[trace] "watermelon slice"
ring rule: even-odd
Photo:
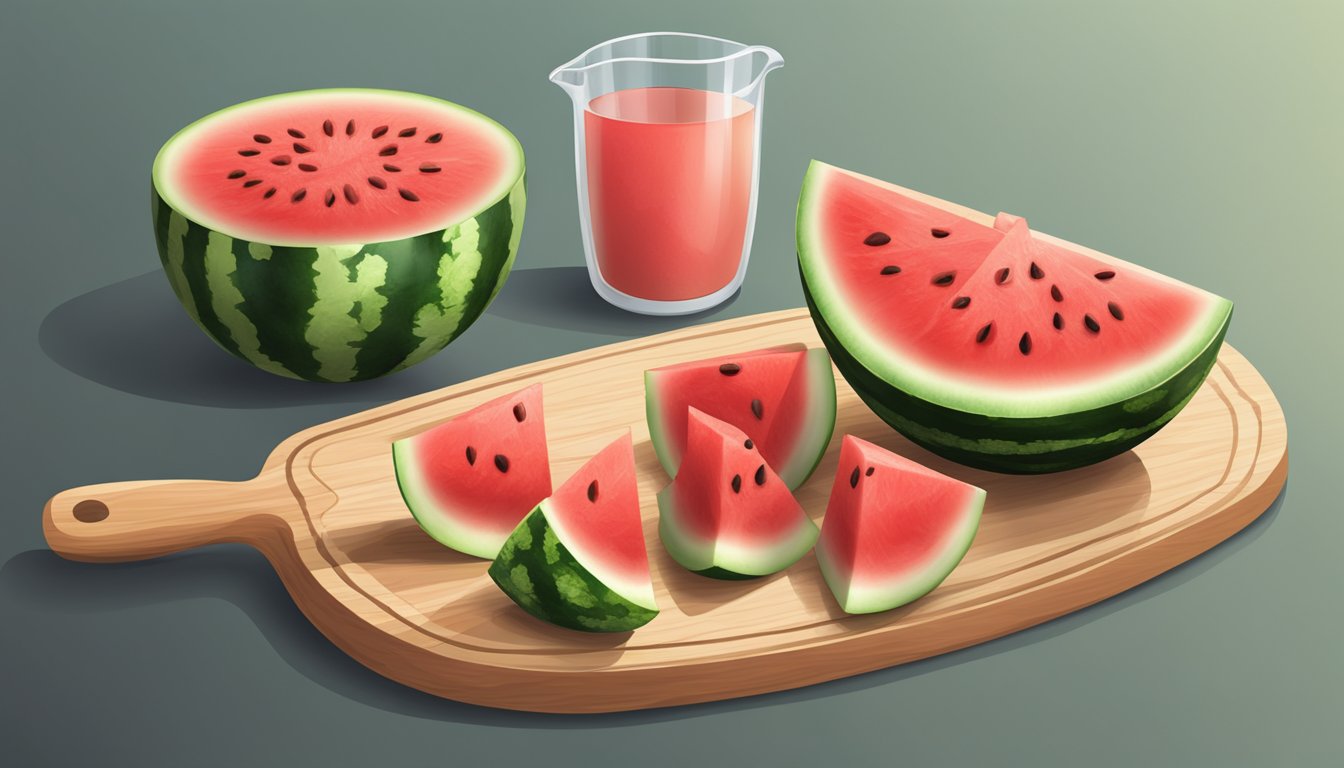
[[[685,459],[675,479],[658,494],[661,541],[674,559],[689,570],[717,578],[747,578],[775,573],[793,564],[814,545],[819,531],[799,505],[782,479],[774,472],[751,438],[734,426],[691,407],[689,411]]]
[[[987,492],[942,474],[848,434],[843,439],[838,467],[816,551],[821,571],[841,608],[848,613],[870,613],[888,610],[918,599],[938,586],[963,559],[977,531]]]
[[[791,490],[798,487],[811,475],[829,443],[835,423],[836,403],[835,384],[829,357],[824,349],[807,349],[803,344],[792,344],[653,369],[645,373],[647,420],[654,449],[669,476],[675,477],[686,449],[687,410],[693,407],[742,429]]]
[[[494,558],[503,543],[524,516],[552,491],[540,383],[517,392],[492,400],[431,429],[393,444],[393,456],[397,480],[404,500],[420,526],[437,541],[460,552],[488,559]]]
[[[657,615],[638,498],[632,440],[628,433],[599,452],[563,484],[555,494],[540,503],[512,532],[489,570],[490,577],[514,602],[536,617],[566,628],[599,632],[624,632],[643,626]]]
[[[191,124],[166,142],[154,162],[152,208],[157,243],[168,281],[193,320],[225,350],[271,373],[326,382],[365,379],[413,365],[443,348],[478,317],[503,284],[517,252],[525,207],[523,152],[514,136],[491,119],[450,102],[406,92],[359,89],[327,89],[277,95],[230,107]]]
[[[1192,397],[1215,361],[1233,311],[1229,301],[1140,267],[1029,231],[1025,220],[1003,214],[989,227],[896,186],[814,161],[804,183],[798,210],[798,254],[805,292],[816,325],[842,374],[879,416],[914,441],[939,454],[976,467],[1020,473],[1057,471],[1100,461],[1135,446],[1171,420]]]

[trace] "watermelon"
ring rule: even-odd
[[[509,536],[489,570],[490,577],[518,605],[537,618],[570,629],[599,632],[626,632],[644,625],[657,615],[638,497],[632,440],[628,433],[596,454],[552,495],[536,506]]]
[[[688,418],[685,459],[674,480],[658,494],[660,539],[673,559],[691,571],[717,578],[748,578],[775,573],[790,566],[810,550],[818,537],[817,527],[803,511],[780,476],[775,473],[755,443],[743,430],[691,407]]]
[[[835,383],[830,360],[824,349],[808,349],[802,344],[792,344],[653,369],[645,373],[647,421],[653,446],[668,475],[675,478],[686,448],[687,409],[693,407],[740,428],[755,443],[761,455],[792,490],[798,487],[811,475],[829,443],[835,423],[836,409]]]
[[[920,598],[938,586],[963,559],[977,531],[987,492],[935,471],[848,434],[843,439],[838,467],[815,553],[824,577],[841,608],[848,613],[870,613],[888,610]]]
[[[272,374],[318,381],[346,381],[372,378],[416,364],[443,348],[475,320],[502,286],[517,252],[525,210],[524,161],[520,145],[506,129],[481,114],[443,100],[394,90],[332,89],[283,94],[248,102],[208,115],[168,139],[154,161],[152,209],[157,246],[169,283],[192,319],[222,348]]]
[[[401,494],[416,521],[434,539],[457,551],[492,560],[522,518],[552,491],[540,383],[525,389],[488,402],[421,433],[392,443],[395,472]]]
[[[809,310],[838,368],[864,401],[891,426],[931,451],[971,466],[1010,473],[1037,473],[1070,469],[1103,460],[1136,446],[1171,420],[1191,398],[1215,362],[1233,309],[1229,301],[1140,267],[1030,231],[1025,220],[1003,214],[989,227],[932,204],[930,199],[877,180],[814,161],[804,182],[798,207],[797,236],[799,263]]]

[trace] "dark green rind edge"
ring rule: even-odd
[[[716,566],[692,572],[702,576],[723,580],[748,580],[760,578],[771,574],[744,574]]]
[[[641,627],[657,616],[658,612],[633,603],[612,590],[595,577],[556,537],[545,516],[543,507],[539,505],[520,524],[506,541],[488,571],[491,578],[510,599],[536,618],[566,628],[589,632],[625,632]],[[548,558],[547,547],[553,548],[554,558]],[[569,594],[562,594],[562,585],[567,585]]]
[[[446,228],[403,239],[362,245],[354,255],[342,261],[352,275],[367,255],[377,255],[387,262],[387,278],[375,291],[385,300],[381,323],[357,344],[355,374],[348,378],[328,378],[319,374],[320,365],[305,337],[315,299],[317,247],[272,246],[259,242],[271,252],[264,261],[250,256],[251,242],[230,237],[237,268],[232,280],[244,299],[238,307],[255,328],[260,353],[284,367],[270,372],[311,381],[354,381],[376,378],[405,366],[407,358],[424,340],[412,332],[419,308],[442,300],[437,266],[448,245],[443,239]],[[206,247],[211,231],[171,207],[151,184],[151,200],[156,246],[175,294],[201,329],[219,346],[239,358],[252,362],[241,350],[237,339],[214,309],[205,271]],[[481,262],[466,300],[462,317],[450,335],[434,339],[435,353],[455,339],[478,319],[506,280],[511,266],[510,242],[515,225],[512,190],[485,210],[455,226],[476,219]],[[182,285],[172,279],[168,247],[170,220],[174,212],[187,223],[183,241]],[[525,173],[513,187],[525,196]]]
[[[864,402],[887,423],[915,443],[946,458],[971,467],[1010,474],[1036,474],[1063,471],[1093,464],[1117,455],[1143,442],[1170,421],[1191,399],[1215,363],[1231,318],[1230,314],[1205,350],[1168,380],[1130,398],[1093,409],[1051,417],[1013,418],[965,412],[930,403],[889,384],[853,358],[830,330],[812,298],[804,274],[802,282],[807,305],[819,333],[838,369]]]

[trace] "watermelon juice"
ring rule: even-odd
[[[593,250],[601,276],[609,286],[629,296],[656,301],[688,300],[711,294],[733,282],[745,253],[752,197],[757,113],[751,103],[730,94],[675,87],[648,87],[615,91],[590,100],[584,112],[584,143]]]

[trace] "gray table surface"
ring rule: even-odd
[[[1341,658],[1344,517],[1335,485],[1341,430],[1339,305],[1328,296],[1341,282],[1338,215],[1344,186],[1344,16],[1338,3],[1146,2],[1121,6],[1068,3],[734,3],[688,0],[660,4],[391,2],[179,3],[7,0],[0,25],[0,215],[4,223],[2,411],[3,505],[0,515],[0,762],[9,765],[225,765],[712,764],[993,765],[1339,765],[1344,758],[1344,665]],[[1206,555],[1126,594],[1046,625],[948,656],[803,690],[701,706],[594,717],[513,714],[442,701],[379,678],[343,655],[305,622],[259,554],[229,545],[121,567],[65,563],[45,549],[38,518],[46,497],[65,487],[127,478],[247,478],[277,441],[302,428],[373,405],[521,363],[691,323],[801,305],[791,228],[798,184],[812,156],[985,209],[1024,213],[1036,227],[1143,263],[1236,300],[1230,341],[1263,371],[1289,415],[1292,464],[1288,490],[1258,523]],[[221,106],[271,92],[332,85],[388,86],[441,95],[487,112],[512,129],[528,151],[530,209],[517,270],[487,315],[444,354],[402,375],[360,385],[310,385],[266,376],[220,353],[187,321],[158,270],[147,210],[149,164],[159,144],[178,127]],[[587,287],[576,223],[568,100],[544,75],[594,42],[653,28],[694,30],[778,47],[788,64],[769,81],[756,244],[747,283],[735,301],[703,317],[669,321],[625,315],[600,303]]]

